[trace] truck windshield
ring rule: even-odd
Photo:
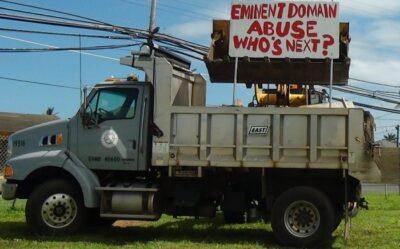
[[[122,119],[130,119],[134,118],[136,110],[136,104],[138,96],[138,90],[130,88],[115,88],[111,89],[105,89],[99,90],[96,94],[91,100],[87,109],[86,112],[92,112],[99,123],[107,120]]]

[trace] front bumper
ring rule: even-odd
[[[2,198],[5,200],[12,200],[16,198],[16,193],[18,185],[14,183],[3,183],[1,187],[2,193]]]

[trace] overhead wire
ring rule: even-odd
[[[21,79],[14,78],[8,77],[0,76],[0,79],[5,80],[17,82],[28,84],[40,85],[45,86],[55,87],[71,89],[80,90],[80,88],[79,87],[75,87],[66,85],[62,85],[50,83],[36,81]]]
[[[41,43],[36,42],[24,39],[13,37],[8,36],[0,35],[1,38],[3,38],[17,41],[29,44],[32,44],[46,47],[51,48],[59,48],[57,47],[52,45]],[[111,60],[115,61],[119,61],[119,59],[117,58],[110,57],[87,52],[72,50],[68,50],[68,52],[76,53],[80,53],[86,55],[103,59]]]
[[[355,81],[357,81],[369,84],[384,86],[394,88],[400,88],[400,85],[396,85],[384,83],[377,82],[364,80],[362,79],[350,77],[349,79]]]
[[[8,3],[11,4],[30,8],[35,9],[46,11],[60,14],[73,17],[80,18],[80,19],[88,21],[93,22],[100,24],[111,25],[102,21],[96,20],[96,19],[83,16],[66,12],[52,9],[39,6],[35,5],[18,2],[6,0],[0,0],[0,2]]]
[[[83,29],[88,29],[116,33],[126,35],[132,38],[139,39],[147,39],[151,36],[146,30],[123,27],[110,24],[91,18],[89,18],[61,11],[41,7],[37,6],[4,0],[0,0],[0,2],[4,2],[26,7],[48,11],[55,13],[76,17],[87,21],[84,22],[76,19],[71,22],[52,20],[27,16],[10,15],[6,14],[0,14],[0,18],[17,21],[30,22],[42,24],[76,28]],[[208,47],[168,35],[164,34],[153,34],[151,38],[161,43],[168,45],[168,50],[185,55],[195,59],[201,59],[198,57],[190,54],[182,51],[187,50],[190,52],[199,54],[204,56],[208,51]],[[398,86],[394,86],[387,84],[372,82],[354,78],[349,78],[352,80],[373,84],[398,88]],[[39,49],[45,51],[58,51],[72,48],[58,48],[56,49]],[[381,95],[387,95],[385,97],[394,97],[392,93],[378,93]],[[356,90],[348,87],[345,90],[354,92]],[[363,94],[372,95],[369,93],[364,93]],[[124,2],[133,2],[125,0]],[[170,8],[178,8],[167,6]],[[192,13],[196,15],[200,13]],[[49,34],[54,32],[46,32]],[[160,6],[166,5],[164,3]],[[30,49],[26,51],[33,51]],[[40,15],[40,13],[34,13]],[[41,33],[45,35],[45,32]]]
[[[131,47],[139,45],[142,43],[137,43],[139,44],[133,44],[113,45],[103,45],[95,46],[81,47],[77,47],[47,48],[0,48],[0,53],[12,53],[33,52],[42,52],[63,51],[85,51],[102,50]]]
[[[77,37],[81,36],[83,38],[95,38],[106,39],[125,40],[129,40],[133,39],[128,36],[104,35],[92,35],[84,34],[70,33],[56,32],[52,32],[33,30],[20,29],[4,28],[0,28],[0,31],[8,32],[25,33],[34,34],[47,35],[64,36]]]
[[[83,20],[72,18],[62,17],[46,14],[35,12],[30,11],[26,11],[15,9],[3,7],[0,7],[0,10],[5,10],[11,12],[21,13],[35,16],[48,17],[55,19],[58,19],[72,21],[76,21],[80,22]],[[95,24],[99,24],[95,22],[86,21],[84,22]]]

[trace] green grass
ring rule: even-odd
[[[78,235],[57,237],[49,236],[38,236],[28,229],[25,223],[24,212],[25,201],[18,200],[15,209],[11,209],[11,202],[0,201],[0,248],[8,248],[12,249],[21,248],[69,248],[73,249],[86,248],[197,248],[279,248],[279,245],[275,242],[270,225],[262,223],[254,223],[242,225],[224,225],[220,216],[213,220],[205,219],[196,220],[189,218],[182,218],[174,219],[168,216],[164,216],[157,222],[145,222],[133,227],[123,228],[112,227],[87,229]],[[367,199],[370,203],[370,210],[360,212],[358,216],[352,220],[350,237],[346,245],[342,237],[343,231],[343,223],[333,235],[332,248],[400,248],[400,197],[395,195],[390,196],[386,199],[381,195],[368,195]]]

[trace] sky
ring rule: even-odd
[[[351,67],[350,77],[390,84],[399,88],[389,88],[350,81],[351,85],[375,90],[400,92],[400,0],[340,0],[340,21],[350,22],[350,33],[352,40],[350,46]],[[158,0],[156,21],[161,33],[166,33],[206,45],[210,44],[210,36],[212,28],[212,19],[229,19],[230,0],[205,1],[201,0]],[[0,77],[16,78],[79,87],[80,71],[79,54],[70,52],[51,52],[47,53],[0,53]],[[79,105],[80,95],[78,90],[24,84],[0,79],[0,112],[37,113],[44,113],[48,107],[53,107],[60,118],[68,118],[75,114]],[[25,0],[17,2],[27,3],[90,17],[118,25],[147,29],[148,25],[149,7],[150,0]],[[95,54],[110,57],[109,59],[82,55],[82,80],[84,85],[93,85],[111,76],[122,77],[138,72],[131,68],[120,65],[117,59],[130,54],[129,48],[90,52]],[[0,31],[0,48],[37,48],[42,46],[22,42],[22,40],[60,47],[77,47],[79,43],[78,38],[46,36],[41,35],[13,33]],[[231,104],[232,96],[232,84],[218,84],[208,83],[207,88],[207,105]],[[87,34],[101,34],[97,32],[0,20],[0,28],[15,28]],[[395,132],[394,128],[400,121],[400,115],[373,111],[377,125],[376,135],[378,139],[388,132]],[[394,108],[395,105],[356,96],[334,92],[334,96],[365,103]],[[88,46],[110,44],[126,44],[126,41],[113,41],[82,38],[82,46]],[[238,97],[245,103],[249,103],[254,92],[239,84]],[[193,62],[192,68],[203,74],[208,74],[203,62]],[[0,7],[10,7],[27,10],[21,7],[0,2]],[[9,13],[1,9],[0,13]]]

